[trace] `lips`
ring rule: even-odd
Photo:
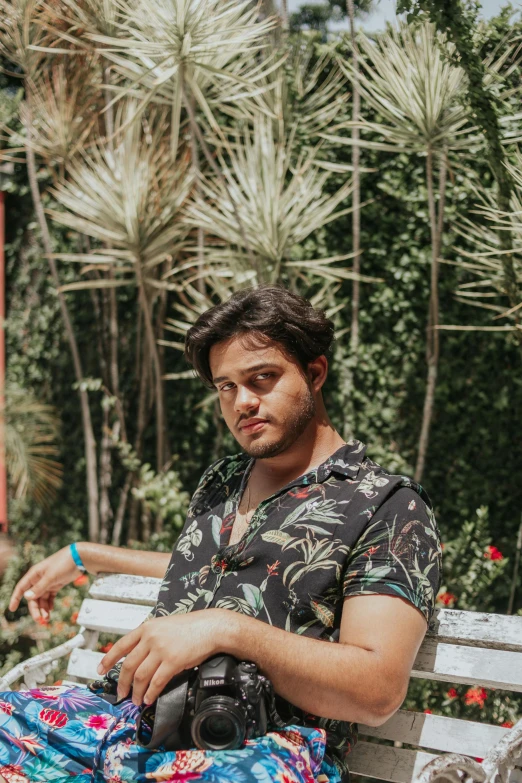
[[[240,428],[242,432],[248,434],[252,434],[260,430],[267,422],[267,420],[261,419],[251,419],[253,420],[248,420],[241,424]]]

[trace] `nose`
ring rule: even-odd
[[[235,400],[235,410],[240,413],[250,411],[257,408],[259,406],[260,400],[256,394],[246,386],[238,385]]]

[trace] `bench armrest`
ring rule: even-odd
[[[0,692],[8,690],[11,690],[11,685],[22,677],[28,689],[35,688],[39,683],[43,683],[53,667],[54,662],[68,655],[73,650],[85,646],[86,642],[85,628],[81,628],[79,633],[75,636],[57,647],[35,656],[25,661],[18,664],[2,678],[0,678]]]

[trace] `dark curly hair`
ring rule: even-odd
[[[209,361],[210,348],[215,344],[238,335],[250,335],[255,341],[276,342],[283,346],[290,355],[294,356],[305,371],[310,362],[329,351],[334,338],[334,324],[323,312],[314,308],[308,300],[279,286],[266,285],[238,291],[227,301],[205,311],[187,333],[185,343],[185,356],[205,385],[213,387]]]

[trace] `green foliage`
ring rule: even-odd
[[[158,551],[170,551],[185,521],[190,497],[183,489],[178,473],[172,470],[156,473],[149,464],[143,464],[140,469],[138,486],[132,489],[134,497],[142,502],[147,510],[154,515],[160,515],[163,521],[163,527],[160,539],[156,536],[153,542],[147,542],[147,549],[151,546]]]

